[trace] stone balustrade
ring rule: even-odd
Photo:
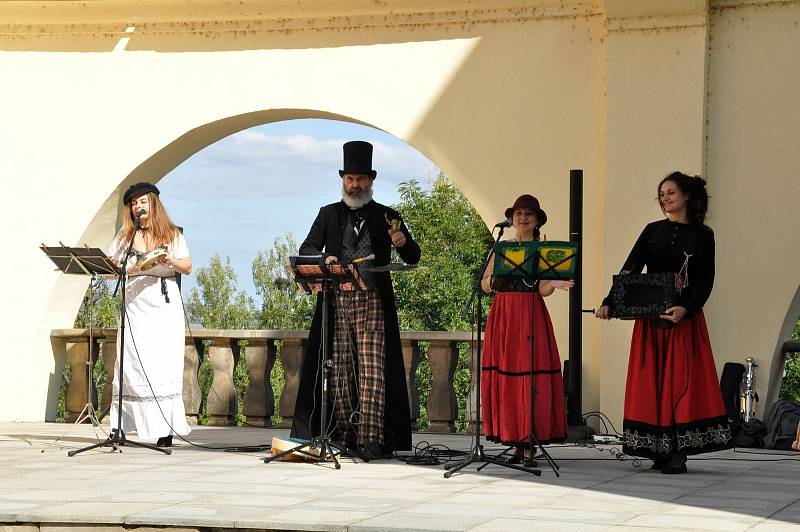
[[[249,384],[244,392],[243,415],[247,424],[268,428],[276,411],[282,419],[281,428],[291,426],[299,382],[299,375],[303,350],[308,334],[306,330],[221,330],[199,329],[187,333],[184,357],[184,381],[183,396],[187,419],[190,424],[198,424],[202,398],[198,375],[203,356],[207,356],[212,377],[206,400],[207,424],[222,426],[235,425],[238,412],[237,393],[234,383],[234,369],[243,355],[249,377]],[[471,333],[457,332],[424,331],[420,332],[400,332],[412,420],[415,424],[420,415],[420,395],[415,376],[421,357],[421,345],[426,345],[432,380],[426,407],[430,424],[428,430],[432,432],[454,432],[458,411],[454,382],[460,343],[469,346],[469,365],[473,390],[476,385],[474,342]],[[89,356],[89,331],[85,329],[63,329],[50,332],[53,345],[65,348],[67,362],[71,368],[71,377],[66,394],[67,421],[74,421],[90,398],[99,403],[101,413],[110,402],[116,351],[116,329],[94,329],[92,356]],[[105,388],[96,392],[88,370],[98,357],[102,358],[107,376]],[[285,382],[278,404],[275,404],[271,374],[277,360],[282,364]],[[467,419],[473,420],[475,394],[470,394],[470,402],[467,406]]]

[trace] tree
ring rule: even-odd
[[[416,181],[403,182],[399,188],[401,200],[395,207],[401,214],[421,249],[421,264],[428,268],[393,277],[401,329],[422,330],[464,331],[470,329],[469,317],[462,317],[462,313],[469,300],[473,285],[492,242],[492,237],[481,218],[464,196],[441,172],[426,189]],[[467,346],[461,346],[454,384],[458,405],[457,429],[466,429],[466,405],[471,385]],[[425,428],[428,419],[423,405],[429,396],[431,381],[430,368],[426,356],[426,350],[421,349],[422,356],[416,377],[422,405],[418,428]]]
[[[779,393],[779,398],[800,401],[800,353],[796,352],[787,354],[784,372]],[[800,321],[798,321],[793,332],[792,339],[796,340],[800,340]]]
[[[258,328],[271,329],[309,329],[313,316],[316,298],[301,291],[291,280],[291,273],[289,269],[289,256],[298,254],[298,246],[290,232],[283,237],[276,238],[272,249],[260,251],[252,263],[253,284],[260,299],[260,308],[257,314]],[[270,377],[276,404],[278,404],[285,381],[281,360],[277,360],[271,372]],[[273,419],[273,425],[281,422],[277,414]]]
[[[239,290],[236,275],[231,265],[230,257],[226,257],[224,264],[220,256],[216,254],[210,259],[209,266],[197,268],[197,287],[192,290],[187,306],[187,310],[190,320],[206,328],[225,329],[250,329],[256,325],[256,312],[254,300],[244,292]],[[246,342],[240,342],[241,352],[235,363],[233,380],[237,392],[238,412],[237,417],[240,423],[243,419],[242,411],[245,391],[249,383],[249,375],[246,364]],[[202,398],[200,410],[201,422],[205,417],[207,396],[212,380],[212,372],[204,349],[201,366],[198,373],[198,379],[201,389]]]
[[[261,300],[260,309],[257,314],[257,321],[260,328],[269,329],[309,329],[314,312],[315,298],[303,293],[292,281],[289,266],[289,256],[298,254],[298,246],[291,233],[287,233],[284,237],[275,238],[273,249],[259,251],[252,264],[253,282],[257,293]]]
[[[236,275],[231,265],[230,258],[226,257],[225,264],[216,253],[211,259],[208,267],[198,267],[196,277],[197,287],[192,290],[187,306],[190,321],[197,323],[206,328],[227,329],[246,329],[254,327],[256,323],[255,318],[256,314],[254,301],[246,292],[238,290]]]
[[[115,299],[112,295],[111,289],[108,281],[101,277],[96,277],[91,283],[86,293],[83,301],[74,322],[74,328],[88,328],[91,326],[95,328],[108,328],[117,326],[118,321],[120,298],[118,294]]]

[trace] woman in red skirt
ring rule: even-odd
[[[686,473],[686,456],[732,447],[732,439],[716,371],[713,355],[702,308],[710,295],[714,279],[714,233],[704,222],[708,204],[705,180],[676,172],[664,178],[658,185],[658,200],[666,219],[647,224],[622,267],[623,272],[640,273],[645,266],[650,273],[673,272],[678,274],[680,291],[677,305],[665,310],[659,319],[637,319],[634,324],[628,368],[624,408],[623,449],[625,453],[654,459],[653,468],[667,474]],[[613,316],[610,293],[596,313],[598,318],[609,319]]]
[[[556,288],[568,289],[575,284],[571,281],[541,281],[528,288],[522,280],[512,284],[504,279],[505,286],[499,286],[502,280],[493,278],[494,261],[491,260],[482,281],[482,289],[488,293],[494,289],[498,290],[489,313],[485,334],[485,346],[481,367],[481,397],[484,421],[484,431],[487,439],[515,446],[514,462],[527,457],[525,446],[531,442],[531,315],[533,311],[534,375],[534,423],[536,439],[542,443],[562,441],[566,438],[567,428],[563,383],[560,369],[561,363],[550,317],[543,298],[552,294]],[[536,198],[530,195],[521,195],[504,215],[512,220],[518,242],[539,240],[539,228],[546,223],[547,217]]]

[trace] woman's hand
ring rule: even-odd
[[[564,290],[568,290],[576,285],[573,281],[559,280],[544,280],[539,283],[539,292],[542,297],[547,297],[553,294],[556,288]]]
[[[174,268],[174,266],[175,258],[168,254],[160,258],[159,261],[162,264],[170,268]]]
[[[595,314],[596,317],[600,319],[606,320],[610,320],[611,318],[610,314],[610,310],[608,306],[604,305],[596,309]]]
[[[675,306],[667,309],[664,313],[659,317],[677,324],[686,314],[688,311],[685,307],[679,306]]]
[[[330,255],[332,256],[327,256],[325,259],[325,264],[328,265],[335,263],[338,263],[338,259],[336,256]]]

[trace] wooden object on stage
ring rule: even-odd
[[[302,450],[293,452],[284,456],[283,461],[300,462],[316,462],[320,460],[320,451],[319,447],[306,447]],[[271,452],[273,456],[291,449],[308,441],[304,439],[288,437],[279,437],[275,436],[272,440],[271,447]],[[331,460],[329,454],[325,460]],[[334,454],[339,455],[336,451]]]

